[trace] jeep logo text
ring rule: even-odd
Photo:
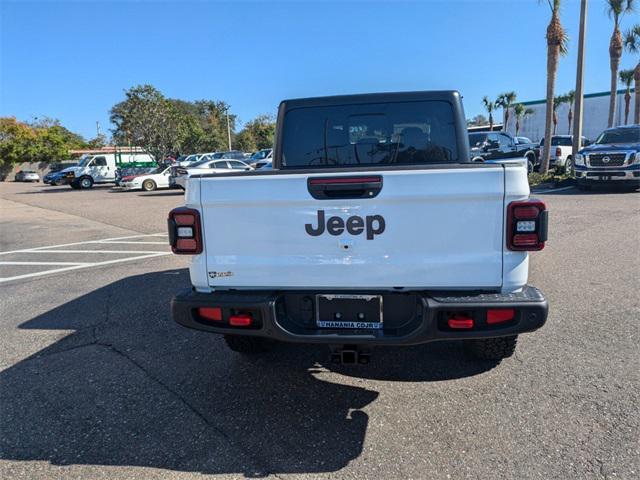
[[[325,221],[325,210],[317,210],[317,227],[310,224],[305,224],[306,233],[312,236],[321,236],[326,231],[331,235],[336,236],[341,235],[345,230],[352,235],[359,235],[366,231],[366,240],[372,240],[375,236],[383,233],[386,226],[384,217],[380,215],[373,215],[363,218],[356,215],[349,217],[346,221],[337,216],[332,216]]]

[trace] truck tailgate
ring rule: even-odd
[[[462,166],[453,168],[365,172],[382,178],[382,188],[374,198],[352,199],[314,199],[308,190],[308,178],[354,176],[354,172],[326,173],[286,173],[267,175],[243,175],[200,178],[200,195],[207,271],[210,286],[218,288],[299,288],[354,289],[377,288],[498,288],[502,285],[504,188],[504,168],[500,165],[483,165],[478,167]],[[332,229],[325,223],[338,216],[342,221],[334,219]]]

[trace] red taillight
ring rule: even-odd
[[[508,249],[514,251],[537,251],[543,249],[547,239],[548,223],[548,214],[546,206],[543,202],[535,200],[523,201],[511,202],[507,208],[507,220],[506,241]]]
[[[487,324],[492,325],[507,322],[513,320],[515,317],[515,309],[491,309],[487,311],[487,316],[486,318]]]
[[[222,321],[222,309],[218,307],[202,307],[198,309],[198,313],[200,317],[206,320],[211,321]]]
[[[203,251],[200,216],[197,210],[184,207],[173,209],[169,214],[168,220],[169,240],[174,254],[199,254]]]
[[[240,327],[249,326],[252,324],[253,318],[250,313],[244,313],[242,314],[237,314],[229,316],[229,324],[232,326],[238,326]]]
[[[460,315],[454,315],[447,320],[447,324],[449,328],[454,329],[472,329],[474,326],[474,322],[472,318],[466,316]]]
[[[555,153],[556,157],[561,157],[562,155],[562,149],[559,147],[557,147]]]

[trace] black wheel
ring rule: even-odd
[[[484,158],[480,157],[476,157],[472,159],[472,162],[480,163],[484,162]]]
[[[510,357],[514,354],[517,341],[517,335],[515,336],[471,340],[467,341],[467,349],[475,358],[483,360],[493,360],[495,361]]]
[[[268,352],[273,342],[267,339],[259,337],[250,336],[228,335],[224,335],[225,342],[231,350],[239,353],[251,355]]]
[[[94,182],[92,178],[88,176],[86,176],[80,178],[79,183],[80,188],[84,189],[88,189],[92,188]]]
[[[530,157],[532,156],[527,156],[529,157],[526,157],[527,161],[527,170],[528,174],[530,174],[534,172],[535,164],[535,158]]]
[[[156,189],[157,187],[156,183],[152,180],[145,180],[142,185],[142,189],[145,191],[152,191]]]

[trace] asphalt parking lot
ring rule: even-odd
[[[0,477],[24,479],[199,478],[203,476],[308,478],[637,478],[639,470],[640,338],[640,193],[555,191],[540,194],[551,210],[550,240],[544,251],[533,254],[530,283],[542,289],[550,301],[550,316],[543,330],[522,336],[515,356],[497,365],[469,360],[457,343],[440,343],[402,349],[379,349],[367,367],[337,367],[329,363],[325,347],[282,345],[260,359],[248,360],[227,350],[219,337],[178,327],[169,317],[169,300],[176,291],[189,285],[186,258],[171,256],[164,237],[166,213],[184,199],[180,192],[113,192],[108,188],[79,191],[39,184],[0,183],[0,338]]]

